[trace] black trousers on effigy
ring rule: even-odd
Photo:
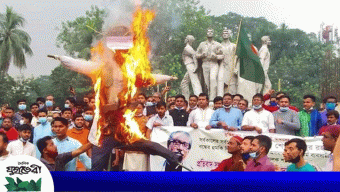
[[[92,151],[92,159],[91,157],[92,163],[92,171],[102,171],[107,168],[110,154],[114,148],[118,148],[123,150],[134,151],[141,151],[147,154],[154,155],[158,155],[163,157],[168,160],[167,161],[171,162],[176,163],[178,162],[179,156],[169,150],[161,145],[157,143],[147,140],[141,140],[137,141],[130,145],[123,144],[117,141],[111,136],[108,136],[104,137],[103,142],[101,147],[93,146]]]

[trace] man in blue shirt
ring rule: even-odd
[[[242,122],[243,116],[242,112],[239,109],[232,107],[233,99],[232,95],[228,93],[226,93],[223,97],[223,108],[217,109],[212,116],[209,123],[213,128],[222,128],[226,130],[233,131],[240,130]]]
[[[37,141],[42,138],[46,136],[54,136],[54,135],[51,129],[51,125],[47,120],[47,111],[44,109],[40,109],[38,113],[38,121],[41,124],[34,128],[33,139],[33,143],[36,147],[37,145]],[[42,156],[41,155],[39,151],[37,147],[36,150],[36,156],[38,159]]]
[[[70,152],[75,150],[82,146],[80,142],[74,139],[67,136],[68,126],[68,120],[61,117],[56,117],[52,122],[52,131],[56,134],[56,138],[53,139],[53,143],[57,146],[58,152],[60,154]],[[79,159],[88,170],[92,169],[91,168],[91,159],[84,153],[80,155],[79,154]],[[65,171],[76,171],[76,160],[74,157],[70,162],[65,165]]]

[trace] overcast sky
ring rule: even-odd
[[[59,32],[58,29],[63,21],[73,20],[77,17],[85,15],[85,11],[90,9],[90,5],[96,5],[102,8],[106,7],[110,5],[109,0],[76,0],[78,1],[70,0],[66,1],[56,0],[46,0],[42,1],[38,0],[22,1],[2,0],[0,7],[0,12],[4,14],[6,5],[13,7],[15,11],[23,16],[26,20],[26,24],[24,30],[28,32],[32,39],[31,47],[35,56],[27,57],[27,69],[21,70],[25,77],[45,75],[49,75],[51,72],[59,63],[55,61],[51,60],[46,57],[47,54],[56,54],[61,55],[66,53],[61,49],[56,47],[56,38]],[[324,0],[322,1],[288,0],[283,1],[273,0],[254,1],[242,0],[234,1],[220,0],[201,0],[201,3],[206,9],[211,10],[211,14],[218,16],[230,12],[235,12],[244,16],[257,17],[264,17],[270,21],[278,25],[285,22],[289,28],[298,28],[308,32],[318,32],[320,27],[321,22],[332,25],[340,26],[338,11],[339,10],[337,1]],[[9,74],[14,77],[21,73],[19,70],[11,65]]]

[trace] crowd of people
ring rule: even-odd
[[[248,136],[244,138],[233,136],[228,142],[228,151],[232,156],[228,159],[222,161],[217,168],[211,171],[274,171],[278,169],[267,156],[272,144],[271,138],[265,133],[273,133],[305,137],[321,135],[324,149],[331,152],[324,171],[332,171],[334,162],[333,153],[340,133],[339,118],[339,113],[336,109],[337,105],[337,98],[331,95],[323,100],[323,107],[317,110],[315,97],[311,95],[306,95],[301,98],[303,109],[292,106],[290,98],[286,93],[270,90],[266,95],[258,94],[254,95],[251,101],[252,105],[239,94],[233,95],[227,93],[222,97],[217,96],[209,103],[211,98],[206,94],[192,95],[187,99],[182,95],[171,96],[164,98],[167,88],[161,93],[156,92],[151,97],[143,93],[139,93],[134,101],[135,119],[146,139],[150,139],[153,130],[163,126],[184,126],[196,129],[224,129],[230,132],[237,131],[249,131],[259,133],[258,137]],[[114,149],[108,152],[105,148],[105,143],[100,147],[94,146],[89,142],[88,138],[94,117],[95,98],[89,94],[80,101],[73,97],[65,98],[65,106],[56,106],[53,95],[37,98],[35,103],[29,105],[24,98],[17,101],[17,106],[9,106],[3,103],[0,114],[0,161],[15,155],[29,155],[39,159],[52,171],[149,171],[149,156],[143,152]],[[293,163],[287,168],[287,171],[316,171],[314,167],[303,159],[307,148],[306,142],[302,139],[296,138],[285,143],[285,147],[283,155],[285,161]],[[183,145],[179,140],[170,140],[177,145]]]

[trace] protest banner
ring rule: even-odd
[[[251,135],[255,136],[259,134],[249,131],[241,131],[231,132],[221,129],[213,129],[209,130],[201,129],[194,129],[190,127],[172,127],[162,127],[154,128],[151,136],[151,140],[158,143],[171,150],[175,150],[171,143],[176,140],[175,135],[182,138],[181,141],[177,141],[177,147],[181,147],[184,151],[183,162],[182,160],[183,165],[195,171],[210,171],[216,168],[221,161],[232,156],[227,152],[227,140],[233,135],[237,135],[243,137]],[[329,153],[323,149],[322,138],[320,135],[315,137],[307,137],[303,138],[307,144],[307,150],[304,158],[317,169],[321,171],[321,168],[325,166]],[[302,137],[269,133],[267,134],[272,140],[272,146],[268,155],[272,162],[279,165],[284,171],[290,163],[284,162],[283,156],[284,146],[285,142],[293,138],[300,138]],[[150,156],[150,167],[151,171],[165,171],[166,163],[164,158],[157,156]],[[190,143],[189,144],[185,149],[185,143]]]

